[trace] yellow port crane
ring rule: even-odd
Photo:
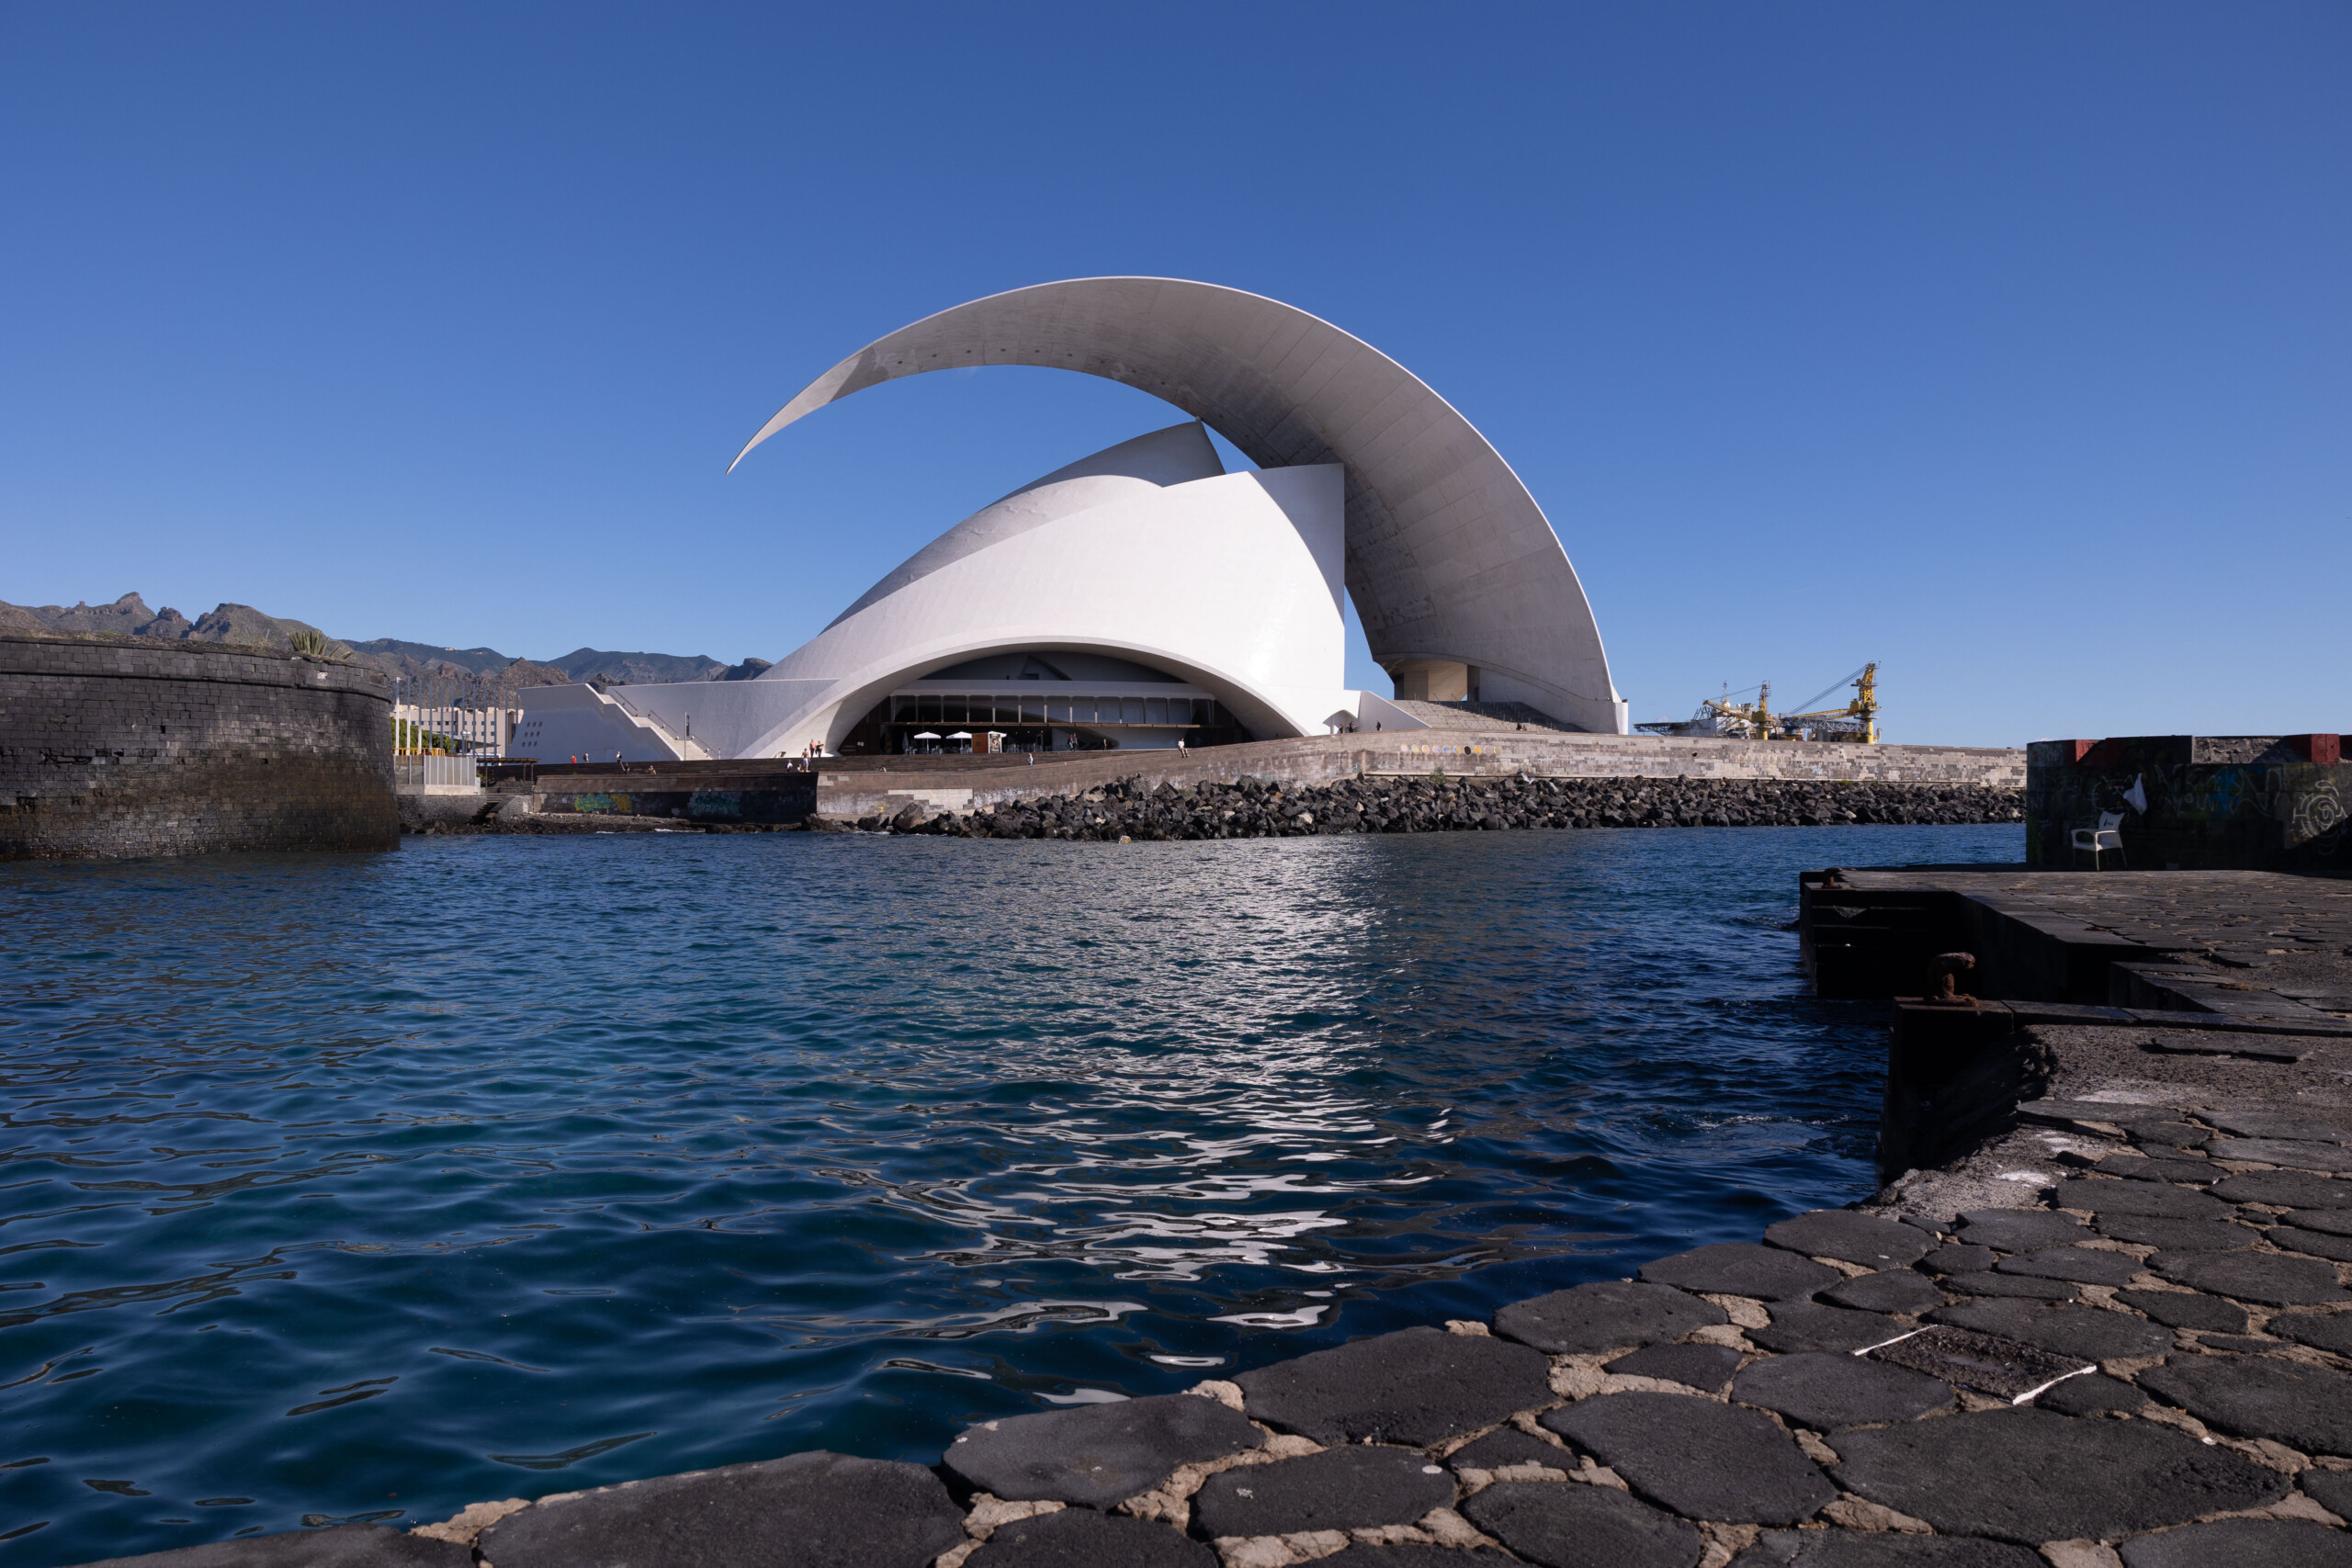
[[[1654,721],[1634,728],[1652,734],[1685,736],[1709,735],[1762,739],[1775,739],[1875,743],[1879,739],[1876,723],[1879,708],[1875,688],[1876,664],[1873,660],[1807,700],[1808,704],[1821,700],[1843,685],[1852,685],[1857,695],[1842,707],[1778,714],[1770,712],[1769,682],[1755,688],[1755,702],[1736,702],[1727,687],[1720,698],[1704,700],[1689,721]]]
[[[1774,722],[1784,738],[1875,743],[1879,740],[1876,720],[1879,709],[1875,688],[1876,663],[1872,660],[1808,701],[1815,702],[1844,685],[1850,685],[1857,694],[1842,707],[1783,714]]]

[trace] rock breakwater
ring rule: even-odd
[[[1464,778],[1363,776],[1323,785],[1283,785],[1259,780],[1149,788],[1133,778],[1082,794],[1040,795],[958,814],[919,803],[857,819],[858,829],[970,837],[1101,840],[1183,840],[1546,829],[1976,824],[2022,821],[2022,795],[2016,789],[1980,785],[1769,780]]]

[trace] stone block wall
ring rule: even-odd
[[[2153,737],[2035,741],[2029,749],[2027,802],[2029,864],[2052,869],[2088,868],[2093,857],[2073,848],[2073,831],[2111,825],[2121,838],[2123,864],[2134,869],[2352,871],[2352,765],[2343,761],[2340,736],[2328,733],[2282,737]],[[2118,863],[2110,852],[2102,863]]]
[[[128,637],[53,637],[0,635],[0,859],[102,860],[232,851],[377,851],[396,848],[399,831],[390,756],[390,691],[387,677],[365,667],[230,645],[153,642]]]

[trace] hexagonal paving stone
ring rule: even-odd
[[[1946,1324],[1938,1324],[1869,1352],[1871,1359],[1921,1372],[1957,1385],[2013,1402],[2028,1397],[2063,1379],[2095,1370],[2082,1359],[2061,1356],[2003,1336]]]
[[[239,1539],[106,1561],[103,1568],[471,1568],[473,1556],[466,1547],[412,1535],[382,1526],[356,1524]]]
[[[2352,1520],[2352,1470],[2322,1470],[2314,1468],[2301,1472],[2297,1478],[2298,1485],[2304,1494],[2339,1517]]]
[[[1742,1371],[1733,1386],[1733,1400],[1770,1410],[1800,1425],[1821,1431],[1871,1423],[1908,1420],[1951,1405],[1955,1397],[1951,1385],[1923,1374],[1849,1354],[1803,1353],[1758,1360]]]
[[[2352,1313],[2279,1313],[2269,1320],[2267,1332],[2287,1339],[2352,1359]]]
[[[1892,1269],[1844,1280],[1818,1293],[1823,1301],[1849,1308],[1877,1313],[1917,1314],[1945,1303],[1946,1296],[1928,1278],[1912,1269]]]
[[[1753,1243],[1725,1243],[1700,1247],[1647,1263],[1639,1271],[1643,1281],[1671,1285],[1688,1291],[1747,1297],[1768,1301],[1802,1300],[1843,1278],[1838,1270],[1790,1252]]]
[[[2321,1260],[2255,1252],[2196,1252],[2192,1253],[2160,1253],[2149,1261],[2153,1272],[2194,1289],[2267,1305],[2315,1304],[2352,1299],[2338,1281],[2335,1267]]]
[[[1454,1450],[1446,1461],[1455,1469],[1474,1468],[1490,1471],[1521,1464],[1535,1463],[1570,1474],[1579,1468],[1577,1457],[1569,1450],[1510,1427],[1502,1427]]]
[[[1505,1306],[1495,1314],[1494,1331],[1550,1354],[1592,1354],[1677,1339],[1695,1329],[1729,1322],[1726,1314],[1713,1303],[1666,1285],[1608,1281],[1583,1285]]]
[[[1996,1251],[1988,1246],[1949,1244],[1933,1250],[1921,1260],[1921,1267],[1936,1274],[1950,1274],[1990,1270],[1997,1258]]]
[[[2178,1251],[2199,1250],[2235,1250],[2252,1247],[2260,1238],[2259,1233],[2246,1226],[2225,1221],[2186,1220],[2146,1216],[2112,1214],[2101,1216],[2095,1226],[2100,1235],[2112,1240]]]
[[[635,1482],[542,1503],[500,1520],[482,1533],[476,1549],[498,1568],[576,1568],[582,1562],[626,1562],[644,1568],[693,1568],[705,1563],[771,1560],[776,1540],[792,1541],[796,1562],[815,1568],[923,1568],[936,1554],[963,1540],[962,1515],[935,1473],[916,1465],[873,1461],[819,1450],[772,1461]]]
[[[2078,1247],[2060,1247],[2003,1258],[1996,1267],[1996,1273],[2109,1286],[2126,1285],[2143,1270],[2138,1259],[2124,1253]]]
[[[1707,1344],[1652,1346],[1605,1363],[1605,1371],[1664,1380],[1710,1393],[1719,1393],[1730,1382],[1742,1357],[1740,1352],[1727,1347]]]
[[[2199,1292],[2137,1290],[2118,1292],[2114,1300],[2143,1313],[2159,1323],[2175,1327],[2243,1334],[2249,1325],[2246,1311],[2235,1303]]]
[[[1553,1404],[1546,1357],[1528,1346],[1486,1336],[1465,1336],[1419,1326],[1362,1340],[1246,1372],[1234,1379],[1243,1390],[1250,1416],[1328,1444],[1344,1441],[1385,1441],[1424,1446],[1498,1423],[1512,1414]]]
[[[1455,1492],[1453,1476],[1418,1450],[1351,1444],[1305,1457],[1227,1470],[1210,1476],[1193,1499],[1194,1522],[1210,1537],[1252,1537],[1413,1523],[1434,1508],[1453,1506]]]
[[[967,1561],[967,1568],[1216,1568],[1218,1559],[1213,1550],[1163,1523],[1105,1514],[1089,1508],[1074,1507],[1000,1525]]]
[[[1849,1211],[1815,1211],[1776,1223],[1763,1233],[1766,1243],[1813,1258],[1828,1258],[1877,1269],[1905,1267],[1915,1262],[1935,1245],[1935,1236],[1925,1231],[1892,1219]]]
[[[2267,1164],[2301,1170],[2338,1173],[2352,1171],[2352,1148],[2338,1144],[2273,1139],[2245,1139],[2216,1138],[2204,1145],[2205,1151],[2215,1159]]]
[[[1506,1482],[1487,1488],[1467,1501],[1462,1511],[1474,1523],[1520,1556],[1548,1568],[1692,1568],[1703,1551],[1703,1540],[1693,1526],[1607,1486]]]
[[[2352,1379],[2332,1370],[2265,1356],[2212,1357],[2176,1356],[2136,1375],[2139,1385],[2160,1399],[2183,1408],[2212,1427],[2239,1437],[2272,1438],[2306,1452],[2352,1456]]]
[[[1837,1495],[1827,1481],[1782,1429],[1762,1414],[1694,1396],[1662,1393],[1625,1393],[1594,1397],[1542,1417],[1544,1425],[1596,1455],[1645,1497],[1688,1517],[1736,1523],[1792,1524],[1808,1518]]]
[[[1465,1551],[1424,1544],[1381,1545],[1358,1542],[1333,1555],[1313,1560],[1319,1568],[1512,1568],[1517,1560],[1488,1548],[1477,1548]]]
[[[2123,1544],[2120,1552],[2127,1568],[2352,1568],[2352,1535],[2308,1520],[2233,1519],[2210,1522],[2136,1538]]]
[[[2219,1167],[2203,1160],[2159,1157],[2143,1160],[2136,1168],[2114,1172],[2133,1179],[2178,1183],[2200,1187],[2209,1185],[2223,1178],[2228,1173]],[[2109,1162],[2101,1160],[2098,1169],[2106,1170]]]
[[[2257,1508],[2285,1495],[2287,1479],[2233,1452],[2154,1422],[2077,1419],[2029,1408],[1962,1415],[1845,1433],[1837,1446],[1843,1459],[1834,1472],[1848,1491],[1927,1521],[1946,1533],[1985,1536],[2022,1543],[2109,1538],[2222,1512]]]
[[[2070,1215],[2038,1209],[1973,1211],[1961,1215],[1960,1235],[1963,1244],[1994,1247],[2005,1252],[2022,1252],[2088,1239],[2091,1233],[2082,1223]]]
[[[2229,1204],[2205,1193],[2167,1184],[2124,1180],[2099,1180],[2077,1178],[2058,1182],[2052,1201],[2059,1208],[2083,1210],[2098,1213],[2124,1213],[2187,1219],[2222,1219],[2230,1213]]]
[[[2065,1416],[2086,1416],[2112,1412],[2137,1413],[2148,1404],[2147,1395],[2131,1384],[2098,1372],[2061,1380],[2035,1399],[2038,1407]]]
[[[2040,1554],[2008,1543],[1962,1537],[1868,1533],[1834,1529],[1766,1532],[1755,1546],[1735,1558],[1728,1568],[2049,1568]]]
[[[2352,1237],[2282,1224],[2269,1230],[2267,1235],[2273,1246],[2283,1250],[2335,1261],[2352,1261]]]
[[[2072,1282],[2029,1276],[1987,1271],[1950,1276],[1944,1282],[1945,1288],[1954,1293],[1974,1296],[2016,1297],[2047,1301],[2068,1301],[2079,1299],[2080,1289]]]
[[[1935,1321],[1998,1335],[2071,1359],[2093,1362],[2164,1355],[2174,1348],[2176,1337],[2168,1328],[2126,1314],[2089,1307],[2007,1300],[1972,1302],[1939,1310],[1931,1314]]]
[[[2239,1173],[2216,1184],[2210,1190],[2217,1196],[2236,1203],[2262,1203],[2285,1207],[2352,1208],[2352,1183],[2301,1171],[2280,1170]]]
[[[2201,1119],[2226,1133],[2255,1138],[2275,1138],[2352,1145],[2352,1132],[2327,1118],[2308,1112],[2249,1110],[2203,1112]]]
[[[2352,1211],[2312,1208],[2292,1210],[2278,1217],[2278,1223],[2306,1230],[2343,1236],[2352,1236]]]
[[[947,1468],[973,1487],[1008,1500],[1052,1500],[1104,1508],[1152,1488],[1177,1468],[1259,1447],[1264,1438],[1244,1416],[1216,1401],[1191,1394],[1172,1394],[1007,1417],[967,1428],[951,1443],[943,1458]]]
[[[1766,1327],[1745,1331],[1752,1343],[1767,1349],[1785,1353],[1806,1351],[1854,1351],[1905,1333],[1906,1325],[1894,1318],[1876,1314],[1802,1302],[1775,1303],[1767,1310],[1770,1321]]]

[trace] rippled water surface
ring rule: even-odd
[[[1801,866],[2016,858],[2016,828],[1467,834],[1122,846],[797,836],[413,840],[394,855],[0,868],[0,1487],[8,1558],[45,1565],[354,1517],[413,1524],[483,1498],[526,1495],[820,1447],[929,1461],[962,1423],[1069,1402],[1168,1391],[1343,1339],[1632,1270],[1644,1258],[1865,1192],[1883,1038],[1865,1012],[1805,997],[1790,921]]]

